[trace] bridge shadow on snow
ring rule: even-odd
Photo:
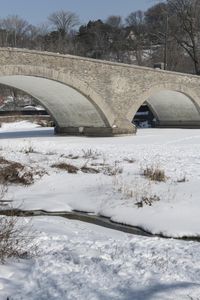
[[[25,138],[29,138],[44,137],[48,137],[55,136],[54,133],[54,129],[52,128],[44,129],[45,128],[41,129],[30,130],[24,130],[10,131],[0,132],[0,139],[8,139]]]

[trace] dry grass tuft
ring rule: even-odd
[[[30,145],[26,147],[24,147],[24,148],[20,150],[20,152],[26,154],[33,153],[37,153],[37,151]]]
[[[82,158],[89,159],[96,159],[102,154],[96,150],[89,149],[87,150],[82,149],[82,153],[83,152]]]
[[[4,158],[5,157],[0,157],[0,167],[1,165],[5,165],[9,164],[9,161]]]
[[[75,160],[81,158],[77,155],[69,154],[67,155],[61,155],[61,157],[70,159]]]
[[[141,181],[129,182],[129,183],[125,181],[120,177],[119,178],[115,177],[113,181],[113,187],[116,192],[121,194],[122,198],[122,200],[128,202],[126,203],[130,203],[130,199],[133,204],[139,208],[141,208],[145,206],[151,206],[156,202],[160,201],[160,197],[153,192],[151,187],[151,183],[150,182],[146,183],[141,183]]]
[[[93,162],[95,163],[91,163],[91,166],[100,167],[105,167],[109,166],[109,164],[102,162],[104,163]]]
[[[148,195],[146,196],[142,196],[141,201],[136,202],[135,205],[139,208],[141,208],[146,205],[151,206],[152,206],[154,202],[156,202],[160,201],[160,197],[156,195]]]
[[[9,184],[7,183],[16,184],[29,185],[33,183],[34,179],[33,178],[34,173],[30,170],[27,170],[25,166],[17,162],[9,161],[1,157],[0,160],[0,183],[3,184]]]
[[[178,179],[177,178],[177,183],[183,183],[187,181],[186,176],[184,176],[182,177]]]
[[[73,165],[66,163],[60,163],[56,164],[53,164],[52,167],[55,168],[56,168],[67,171],[69,173],[76,174],[79,170],[79,168]]]
[[[109,166],[109,165],[104,167],[103,169],[103,173],[106,175],[111,176],[115,176],[119,174],[122,174],[123,170],[123,168],[118,165],[116,161],[114,165],[115,166]]]
[[[160,167],[154,166],[149,166],[151,167],[146,167],[143,171],[143,175],[147,178],[153,181],[164,182],[167,180],[167,177],[164,170],[159,168]]]
[[[96,174],[101,172],[99,170],[92,167],[87,167],[89,166],[86,165],[82,166],[80,170],[84,173]]]
[[[71,164],[65,163],[64,162],[62,163],[53,164],[52,167],[67,171],[69,173],[71,173],[76,174],[79,170],[83,172],[84,173],[96,174],[100,172],[99,170],[94,168],[90,167],[87,166],[87,163],[85,164],[80,168],[77,167]]]

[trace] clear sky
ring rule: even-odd
[[[55,11],[62,9],[74,12],[78,14],[82,23],[86,23],[90,20],[100,19],[104,20],[110,15],[120,15],[126,17],[130,13],[136,10],[144,10],[151,6],[159,1],[156,0],[0,0],[0,18],[8,17],[6,16],[11,15],[18,15],[31,23],[35,25],[43,23],[47,20],[48,15]]]

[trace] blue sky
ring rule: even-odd
[[[81,20],[81,23],[86,23],[90,20],[101,19],[105,19],[110,15],[120,15],[125,17],[131,12],[139,9],[144,10],[157,2],[156,0],[0,0],[0,19],[10,15],[16,14],[23,18],[27,20],[31,23],[35,25],[45,22],[49,14],[55,11],[62,9],[74,12],[78,14]]]

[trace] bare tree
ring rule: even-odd
[[[6,31],[6,38],[7,46],[21,47],[23,46],[23,42],[26,36],[26,35],[30,29],[30,27],[29,23],[25,20],[16,15],[11,15],[6,18],[1,20],[0,25],[1,29]]]
[[[146,11],[145,16],[145,20],[147,28],[148,36],[150,43],[150,45],[154,45],[155,46],[157,50],[152,54],[156,54],[157,59],[163,62],[164,64],[164,69],[167,69],[168,61],[168,57],[169,39],[170,41],[169,34],[169,16],[168,7],[166,3],[162,2],[159,3],[151,7]]]
[[[61,10],[51,14],[48,18],[49,21],[53,28],[58,34],[58,50],[63,53],[64,51],[65,53],[66,42],[67,36],[73,28],[79,24],[79,18],[75,13],[67,11]]]
[[[107,31],[108,37],[108,42],[109,46],[106,59],[113,60],[119,62],[127,62],[128,50],[127,52],[126,46],[127,42],[126,37],[126,30],[124,26],[123,21],[121,16],[114,15],[110,15],[106,20],[104,24],[105,24],[105,30]]]
[[[113,16],[109,16],[105,22],[105,23],[114,28],[122,28],[123,24],[122,23],[122,17],[120,16],[111,15]]]
[[[53,26],[55,30],[59,31],[63,34],[65,34],[69,33],[70,30],[79,24],[79,18],[75,13],[67,11],[61,10],[51,14],[48,18],[50,22]]]
[[[146,31],[145,27],[145,23],[144,12],[140,11],[135,11],[137,12],[132,12],[126,19],[126,23],[128,27],[129,31],[128,39],[129,41],[130,50],[132,50],[134,51],[136,56],[137,62],[140,65],[142,65],[143,61],[142,55],[143,57],[143,52],[144,48]]]
[[[191,59],[194,65],[194,69],[196,74],[200,75],[200,21],[199,17],[200,13],[200,4],[199,0],[168,0],[168,4],[170,13],[172,17],[171,20],[173,28],[173,35],[179,45],[183,48],[185,52]]]

